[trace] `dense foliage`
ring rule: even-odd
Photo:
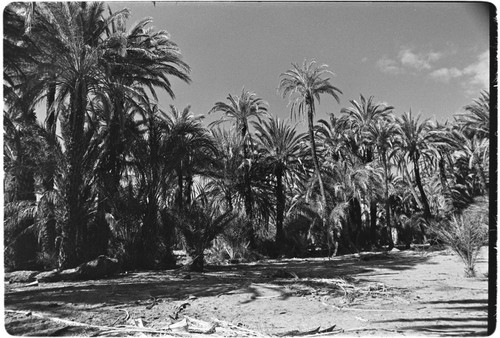
[[[359,101],[350,100],[350,106],[315,122],[315,106],[324,94],[338,99],[342,92],[332,83],[327,66],[306,61],[281,74],[279,86],[284,98],[290,99],[292,118],[308,118],[308,133],[300,133],[290,121],[274,118],[265,100],[244,88],[239,95],[228,94],[227,101],[216,101],[210,113],[222,118],[205,127],[202,115],[195,115],[189,108],[160,110],[156,90],[163,90],[173,99],[172,77],[190,83],[189,68],[168,33],[149,29],[150,19],[144,19],[127,29],[128,9],[113,13],[102,3],[54,2],[50,3],[11,3],[4,10],[4,167],[5,175],[4,236],[6,268],[12,269],[72,267],[103,254],[119,258],[123,268],[166,268],[175,265],[174,249],[183,247],[193,258],[193,269],[203,269],[204,252],[211,247],[226,251],[229,259],[269,255],[301,256],[322,248],[325,254],[346,253],[442,239],[438,224],[459,224],[464,219],[459,215],[478,197],[489,193],[489,92],[484,92],[451,122],[441,124],[409,113],[395,114],[394,108],[361,95]],[[37,121],[35,110],[45,110],[45,121]]]

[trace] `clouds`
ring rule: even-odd
[[[401,48],[394,60],[385,56],[377,61],[376,65],[380,71],[391,74],[402,74],[419,72],[432,69],[434,63],[444,57],[446,55],[441,52],[430,51],[426,52],[415,52],[413,48]]]
[[[407,48],[401,50],[398,55],[400,61],[404,68],[406,67],[418,70],[419,71],[433,68],[431,64],[438,60],[442,58],[444,54],[432,51],[425,53],[416,53],[412,51],[412,49]]]
[[[437,69],[429,73],[429,77],[437,81],[447,83],[455,79],[459,81],[461,85],[465,88],[467,92],[471,91],[474,92],[476,88],[488,88],[489,84],[489,51],[486,51],[478,56],[476,61],[461,69],[454,67],[445,67]]]
[[[382,57],[384,58],[379,59],[376,64],[377,66],[382,72],[392,74],[399,74],[404,73],[404,72],[403,68],[399,65],[397,61],[390,59],[386,57]]]
[[[463,71],[460,70],[454,67],[450,68],[442,68],[435,70],[428,74],[430,75],[428,76],[435,80],[440,82],[449,83],[451,79],[460,77],[463,75]]]
[[[417,51],[413,48],[402,47],[395,58],[391,58],[384,56],[376,62],[377,68],[382,72],[394,75],[402,74],[423,75],[432,80],[443,83],[449,83],[453,81],[458,81],[461,86],[468,92],[477,89],[487,88],[489,84],[489,51],[486,51],[477,56],[476,60],[464,67],[449,66],[447,67],[437,67],[438,64],[449,60],[450,56],[455,53],[449,52],[423,51]]]

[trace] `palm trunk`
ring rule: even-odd
[[[418,162],[418,155],[414,154],[412,157],[414,165],[416,183],[421,196],[423,207],[424,205],[424,216],[426,220],[429,220],[431,217],[430,209],[428,201],[424,190],[422,184],[421,180],[419,167]],[[426,234],[424,226],[420,223],[419,225],[423,238],[424,241],[426,241]]]
[[[254,250],[256,245],[255,240],[255,234],[253,220],[254,222],[253,209],[253,202],[251,186],[250,174],[250,170],[248,162],[248,151],[247,146],[245,141],[246,133],[246,128],[242,133],[243,140],[244,164],[244,173],[245,195],[245,212],[247,217],[248,225],[249,247]]]
[[[76,266],[79,262],[79,256],[81,247],[83,243],[81,241],[84,224],[84,218],[85,214],[80,196],[80,192],[82,188],[83,176],[83,156],[84,152],[83,145],[84,124],[85,112],[87,101],[87,90],[85,80],[79,79],[76,84],[76,89],[72,94],[70,99],[71,103],[71,109],[69,121],[70,134],[67,144],[67,154],[68,158],[67,179],[65,190],[65,200],[67,208],[67,217],[62,230],[62,240],[59,261],[59,266],[64,269]]]
[[[199,252],[196,252],[193,254],[192,261],[189,267],[189,270],[195,272],[203,272],[204,266],[204,254],[203,250]]]
[[[281,167],[277,166],[275,170],[276,182],[275,192],[276,196],[276,237],[275,241],[278,248],[283,242],[283,227],[285,204],[285,198],[283,182],[283,170]]]
[[[379,237],[377,231],[377,203],[373,195],[373,186],[371,183],[370,190],[370,202],[369,207],[370,213],[369,211],[370,217],[370,230],[372,245],[379,248]],[[366,152],[364,158],[364,164],[367,164],[373,161],[373,152],[371,146],[366,146]],[[373,182],[372,180],[369,181]]]
[[[51,201],[47,201],[47,203],[42,209],[47,212],[44,214],[43,233],[41,244],[42,252],[51,256],[58,253],[55,252],[56,226],[55,209],[54,205]],[[45,128],[50,136],[55,139],[56,135],[56,122],[55,110],[53,104],[55,100],[56,88],[56,84],[51,84],[48,90],[46,108],[47,115],[45,124]],[[54,171],[50,170],[49,172],[45,172],[42,179],[42,185],[44,192],[50,192],[54,190]]]
[[[191,205],[192,201],[191,195],[192,195],[193,176],[192,169],[192,163],[188,160],[187,168],[186,169],[185,188],[185,195],[186,205]]]
[[[45,202],[47,203],[41,208],[44,210],[43,221],[43,234],[42,238],[41,245],[42,252],[51,256],[57,254],[55,251],[56,228],[55,207],[51,200]],[[54,177],[52,171],[42,177],[42,183],[43,189],[45,193],[54,191]]]
[[[177,169],[176,168],[178,185],[177,205],[179,211],[182,212],[184,206],[183,201],[183,182],[182,165],[179,165]]]
[[[231,192],[227,189],[226,191],[225,189],[225,194],[226,204],[229,211],[233,211],[233,205]]]
[[[355,197],[350,200],[349,205],[350,220],[351,222],[350,228],[355,228],[353,232],[354,234],[354,244],[357,251],[365,246],[365,242],[363,234],[364,231],[362,223],[362,216],[361,203],[358,198]]]
[[[369,211],[370,217],[370,231],[372,243],[375,247],[379,247],[379,240],[377,230],[377,203],[374,199],[373,196],[370,196],[370,207],[369,205],[370,213]]]
[[[388,233],[389,243],[389,250],[390,250],[394,247],[394,243],[392,235],[391,218],[390,209],[389,192],[388,183],[389,177],[389,173],[386,154],[385,151],[382,151],[381,155],[384,168],[385,184],[384,198],[385,200],[385,206],[386,224]]]
[[[440,176],[440,180],[442,191],[442,193],[445,199],[446,204],[450,210],[453,208],[453,204],[451,192],[447,179],[445,164],[445,160],[443,156],[440,156],[438,164]]]
[[[486,176],[484,170],[480,164],[476,159],[475,164],[476,169],[478,172],[479,176],[481,185],[483,189],[483,194],[488,196],[489,194],[489,188],[486,182]]]
[[[48,89],[47,96],[46,111],[47,111],[45,124],[46,128],[50,135],[55,135],[56,133],[56,117],[55,110],[53,104],[55,100],[56,90],[56,86],[53,82],[53,84],[50,84]]]
[[[313,98],[309,96],[306,100],[308,108],[308,128],[310,143],[312,157],[319,186],[320,190],[322,204],[320,208],[322,222],[324,227],[325,235],[329,249],[330,245],[329,238],[331,238],[334,243],[335,250],[334,255],[336,254],[336,244],[337,240],[335,235],[335,231],[331,231],[331,227],[327,220],[327,203],[325,191],[320,169],[317,153],[314,136],[314,132],[313,117],[315,112],[315,108]]]

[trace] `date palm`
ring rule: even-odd
[[[104,18],[104,7],[103,3],[37,3],[32,12],[29,35],[36,44],[42,54],[27,75],[27,80],[20,88],[23,101],[35,104],[49,91],[51,94],[49,100],[53,99],[56,111],[63,110],[67,111],[67,122],[62,133],[64,140],[67,159],[67,180],[63,189],[67,208],[67,215],[63,231],[60,261],[62,267],[75,266],[79,259],[77,252],[82,252],[82,236],[85,231],[84,202],[80,193],[82,189],[85,148],[85,126],[87,117],[88,99],[98,90],[98,84],[102,78],[102,70],[99,66],[104,31],[117,16],[126,14],[123,12]],[[56,94],[51,90],[56,85]]]
[[[384,190],[385,212],[385,217],[388,233],[391,234],[391,218],[389,194],[390,168],[390,159],[395,154],[393,150],[395,138],[397,133],[396,126],[393,120],[389,119],[384,119],[370,125],[367,131],[367,137],[369,141],[374,147],[379,157],[384,170]],[[389,235],[389,251],[394,245],[394,243],[391,235]]]
[[[490,95],[488,91],[483,91],[478,99],[474,100],[474,102],[464,107],[465,111],[464,113],[455,115],[455,120],[464,131],[468,137],[488,138],[490,134],[490,106],[489,99]]]
[[[292,63],[292,68],[281,74],[279,86],[283,98],[288,97],[291,105],[291,113],[293,117],[302,116],[307,116],[310,147],[316,176],[320,188],[322,217],[323,223],[325,227],[325,231],[329,232],[327,225],[327,204],[325,191],[323,181],[321,177],[321,168],[319,163],[314,134],[314,129],[315,101],[320,102],[320,96],[324,94],[332,96],[339,102],[339,96],[342,92],[331,83],[331,77],[323,77],[328,74],[333,75],[326,64],[316,66],[316,61],[307,62],[305,59],[302,66]]]
[[[243,152],[244,181],[245,189],[245,213],[250,223],[254,221],[253,198],[250,175],[250,167],[252,160],[249,153],[249,148],[253,143],[249,129],[249,123],[251,119],[256,119],[260,121],[262,116],[267,115],[267,108],[268,104],[260,98],[254,93],[247,91],[243,88],[240,96],[228,95],[227,99],[230,103],[220,102],[216,102],[208,114],[219,112],[224,114],[220,119],[212,123],[210,127],[225,122],[231,122],[234,128],[240,135],[242,140]],[[249,225],[250,246],[253,248],[255,244],[255,237],[253,229],[253,224]]]
[[[422,157],[429,157],[428,146],[432,137],[430,120],[426,119],[420,122],[420,114],[415,118],[410,111],[403,114],[403,116],[397,119],[397,127],[399,139],[396,146],[406,161],[406,163],[399,162],[403,165],[407,166],[409,161],[413,164],[413,169],[415,180],[423,207],[424,217],[428,220],[432,217],[428,201],[422,182],[420,168]],[[425,231],[421,226],[422,233],[425,237]]]
[[[350,130],[354,140],[355,147],[352,152],[360,159],[363,164],[368,164],[374,160],[373,140],[369,136],[368,129],[379,121],[388,117],[394,107],[379,103],[373,103],[374,96],[370,96],[367,101],[362,94],[360,96],[360,101],[350,100],[352,107],[342,109],[341,113],[345,115],[341,118],[345,130]],[[370,225],[372,233],[372,238],[377,246],[376,226],[377,202],[371,191],[370,192]]]
[[[212,138],[206,129],[202,126],[201,122],[204,117],[203,115],[194,115],[191,111],[189,106],[180,111],[172,105],[168,117],[169,134],[167,139],[169,151],[166,155],[170,159],[169,164],[176,173],[178,185],[177,207],[181,213],[184,207],[184,200],[189,206],[191,197],[194,170],[197,171],[196,164],[199,170],[203,164],[206,167],[217,152],[216,147]]]
[[[447,174],[447,167],[453,170],[453,162],[452,155],[455,150],[456,143],[452,135],[453,135],[455,126],[447,121],[443,124],[436,122],[432,127],[430,133],[431,135],[429,141],[429,150],[434,153],[431,158],[433,161],[433,169],[438,168],[441,189],[441,193],[445,201],[446,207],[443,211],[447,213],[451,212],[453,208],[451,189],[448,181],[453,172]]]
[[[176,77],[188,83],[189,66],[183,61],[179,48],[170,38],[167,32],[163,30],[156,32],[149,26],[152,22],[152,18],[145,18],[136,23],[127,31],[125,17],[119,17],[111,26],[103,43],[104,52],[100,63],[105,72],[101,100],[108,101],[103,106],[108,108],[104,110],[99,122],[104,122],[104,127],[106,131],[103,135],[103,158],[102,169],[107,174],[104,178],[106,199],[111,202],[108,208],[112,206],[112,201],[116,200],[124,162],[128,152],[125,146],[127,142],[127,120],[135,117],[129,116],[130,106],[137,106],[137,102],[147,102],[148,98],[145,89],[149,89],[152,97],[157,100],[156,89],[158,88],[167,92],[171,98],[175,98],[169,76]]]
[[[302,165],[300,159],[304,150],[303,143],[305,135],[297,132],[294,127],[276,118],[273,118],[254,124],[258,149],[264,163],[270,170],[275,179],[275,184],[274,189],[276,201],[276,235],[275,240],[277,247],[283,243],[283,225],[286,201],[286,178],[299,179]]]
[[[176,179],[175,170],[176,164],[181,159],[168,156],[173,153],[173,143],[169,141],[171,126],[168,114],[159,109],[156,104],[141,108],[146,111],[143,118],[136,121],[137,136],[133,139],[130,157],[127,164],[127,172],[131,173],[130,180],[138,189],[137,197],[140,201],[138,216],[142,224],[139,230],[139,246],[137,254],[142,267],[149,268],[157,268],[156,260],[160,257],[155,257],[159,247],[164,247],[166,251],[161,259],[163,267],[170,267],[176,263],[172,252],[173,230],[170,224],[162,219],[164,214],[175,200],[171,195],[175,188]],[[159,236],[162,231],[166,235],[163,237]]]

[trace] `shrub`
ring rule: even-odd
[[[459,256],[466,266],[465,273],[467,277],[473,277],[476,275],[475,266],[480,248],[486,244],[488,240],[488,207],[484,208],[484,201],[479,201],[466,209],[460,214],[453,215],[448,222],[443,222],[440,226],[434,225],[433,227],[439,239],[451,247],[452,250]]]
[[[235,215],[229,212],[220,214],[213,209],[209,208],[205,209],[200,208],[193,205],[182,214],[176,213],[174,218],[176,227],[178,228],[182,235],[187,252],[187,254],[191,257],[192,261],[190,266],[190,270],[195,271],[203,271],[205,249],[207,249],[214,238],[222,232],[234,219]]]

